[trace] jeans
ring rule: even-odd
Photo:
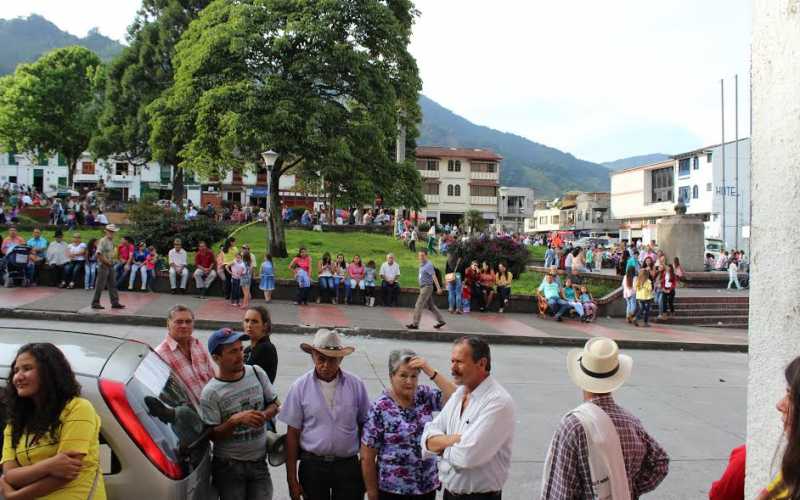
[[[737,290],[740,290],[741,288],[738,277],[738,274],[729,274],[729,282],[726,289],[730,289],[734,283],[736,286]]]
[[[670,314],[675,312],[674,302],[675,296],[675,291],[674,289],[670,292],[662,292],[661,299],[661,312],[667,312],[669,309]]]
[[[497,286],[497,290],[500,302],[500,306],[501,308],[505,307],[507,301],[510,297],[511,292],[511,288],[507,286]]]
[[[129,275],[130,271],[130,267],[126,268],[126,264],[118,263],[113,266],[115,270],[116,278],[116,288],[118,289],[123,287],[126,279]]]
[[[583,304],[577,301],[569,301],[568,303],[570,307],[571,307],[575,310],[579,317],[583,317],[584,315],[584,311]]]
[[[638,310],[636,316],[636,320],[643,319],[645,324],[647,324],[649,320],[649,313],[652,301],[650,300],[637,300]]]
[[[308,304],[308,299],[310,287],[298,287],[297,291],[296,300],[297,304]]]
[[[659,313],[660,314],[664,312],[664,311],[662,307],[662,292],[660,289],[655,291],[654,304],[654,305],[658,307]]]
[[[383,305],[386,306],[397,306],[400,288],[398,282],[390,283],[383,281],[381,287],[382,287]]]
[[[631,295],[631,296],[625,299],[626,303],[626,315],[631,317],[635,316],[637,308],[637,303],[635,295]]]
[[[569,311],[571,307],[569,303],[563,299],[557,298],[551,298],[547,300],[550,310],[554,312],[554,316],[557,318],[561,318],[565,313]]]
[[[359,280],[353,279],[346,279],[345,282],[346,288],[346,292],[347,304],[352,303],[352,298],[353,290],[359,288],[364,291],[365,283],[363,279]]]
[[[84,270],[84,283],[86,290],[95,286],[95,281],[97,273],[97,262],[96,261],[92,262],[86,262]]]
[[[364,484],[358,459],[354,457],[350,459],[346,459],[333,462],[327,462],[305,459],[301,459],[299,467],[299,481],[304,492],[304,500],[328,500],[332,498],[336,500],[362,500],[364,495]]]
[[[146,265],[142,262],[136,262],[132,264],[130,274],[129,285],[129,289],[134,288],[135,280],[138,272],[141,276],[141,289],[146,291],[147,287],[147,270]]]
[[[450,311],[461,311],[462,309],[461,301],[462,289],[462,284],[460,274],[456,273],[454,281],[447,283],[448,299],[448,307]]]
[[[326,298],[334,294],[334,276],[318,276],[318,282],[319,294],[320,300],[326,300]]]
[[[267,464],[265,459],[257,461],[243,461],[214,457],[212,461],[212,481],[218,492],[221,500],[271,500],[273,495],[273,486]]]
[[[344,282],[345,292],[349,297],[350,291],[350,280],[344,277],[338,276],[333,277],[334,284],[333,288],[335,297],[338,303],[340,298],[339,289],[340,283]]]
[[[69,261],[65,266],[65,276],[64,281],[70,284],[73,284],[79,273],[83,269],[84,261]]]
[[[231,281],[230,299],[232,304],[239,304],[243,296],[241,285],[241,279],[232,278]]]

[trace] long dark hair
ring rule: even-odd
[[[224,242],[222,246],[222,252],[227,254],[231,247],[235,243],[236,239],[233,237],[229,237],[224,240]]]
[[[632,267],[628,267],[625,272],[625,282],[627,287],[632,288],[633,286],[634,277],[635,273],[635,268]]]
[[[60,415],[67,403],[72,399],[79,396],[81,388],[70,365],[61,350],[51,343],[29,343],[19,349],[10,370],[11,383],[7,385],[5,398],[8,412],[8,421],[12,426],[11,445],[15,449],[24,433],[32,434],[35,441],[49,433],[52,438],[56,438],[60,428]],[[19,396],[13,381],[17,360],[23,353],[28,353],[36,359],[40,395],[38,399],[41,404],[37,407],[32,398]]]
[[[787,422],[786,439],[787,443],[782,459],[781,468],[782,480],[788,490],[790,499],[795,500],[800,499],[800,357],[796,357],[785,369],[785,377],[788,389],[789,403]]]

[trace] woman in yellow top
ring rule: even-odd
[[[100,420],[91,403],[80,397],[80,387],[68,362],[61,351],[51,343],[31,343],[20,348],[11,367],[11,384],[7,387],[6,398],[8,422],[5,428],[1,463],[4,475],[0,480],[0,491],[6,500],[17,500],[39,498],[51,500],[106,500],[103,477],[99,464],[99,442]]]
[[[234,262],[235,258],[239,251],[235,244],[237,240],[232,236],[225,239],[216,258],[217,268],[217,274],[222,282],[224,298],[230,299],[231,281],[230,265]]]
[[[498,263],[496,277],[496,285],[500,303],[499,312],[503,313],[508,303],[511,291],[511,283],[513,279],[513,274],[507,270],[506,264],[501,262],[502,263]]]
[[[780,471],[767,488],[759,495],[758,500],[770,500],[795,499],[800,497],[800,450],[800,357],[796,357],[786,368],[784,372],[787,385],[786,392],[783,398],[775,406],[782,415],[783,426],[786,443],[782,458]]]
[[[636,327],[640,326],[638,320],[643,318],[645,328],[649,326],[649,312],[654,296],[652,283],[649,272],[646,268],[642,268],[637,277],[634,284],[637,304],[637,312],[633,323]]]

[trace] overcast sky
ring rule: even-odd
[[[739,74],[739,136],[749,136],[750,1],[746,0],[673,0],[662,2],[635,0],[568,0],[417,0],[418,17],[411,49],[419,64],[425,95],[470,120],[503,131],[512,132],[591,161],[605,161],[647,153],[679,153],[721,141],[720,79],[726,79],[726,141],[734,138],[734,75]],[[2,19],[39,13],[67,31],[80,36],[96,25],[102,33],[121,41],[141,1],[137,0],[3,0],[0,7]]]

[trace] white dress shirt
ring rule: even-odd
[[[462,385],[448,400],[444,408],[433,421],[426,424],[421,440],[422,456],[428,458],[436,455],[427,449],[426,442],[431,436],[461,434],[461,441],[445,449],[439,461],[439,476],[446,490],[456,494],[479,493],[501,491],[508,477],[512,453],[512,443],[515,424],[515,410],[512,398],[502,386],[489,376],[471,393],[466,410],[462,413],[462,405],[465,389]]]
[[[181,268],[186,267],[187,263],[187,255],[186,251],[182,249],[178,251],[174,248],[168,252],[168,259],[170,265],[174,265]]]

